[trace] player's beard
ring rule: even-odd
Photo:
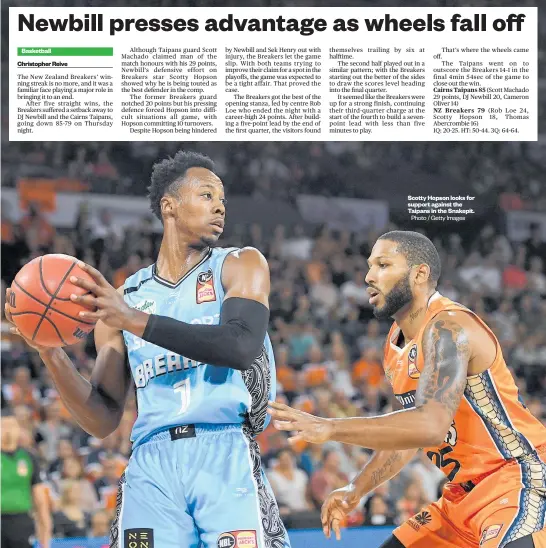
[[[373,313],[376,318],[380,320],[385,320],[391,317],[401,309],[412,301],[413,297],[409,281],[409,271],[406,276],[401,278],[393,287],[388,294],[384,295],[385,303],[381,308],[374,306]]]

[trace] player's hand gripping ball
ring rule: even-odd
[[[64,254],[50,254],[33,259],[18,272],[7,295],[7,303],[6,312],[8,319],[14,323],[20,333],[32,346],[49,347],[60,347],[74,344],[86,338],[96,325],[93,320],[82,320],[79,316],[80,311],[90,309],[70,300],[70,294],[84,295],[90,292],[70,282],[70,276],[75,276],[93,281],[90,275],[78,266],[78,259]]]

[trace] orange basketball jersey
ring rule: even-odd
[[[511,459],[517,459],[522,465],[522,480],[525,485],[543,488],[546,466],[526,463],[526,455],[533,455],[538,447],[546,443],[546,427],[529,412],[519,397],[518,389],[503,357],[500,344],[492,332],[480,318],[464,306],[454,302],[436,292],[429,300],[426,318],[420,331],[414,339],[404,342],[405,346],[401,348],[396,344],[401,335],[399,327],[394,323],[391,328],[385,345],[384,366],[386,376],[392,386],[397,400],[406,408],[415,407],[415,394],[424,364],[422,345],[423,332],[427,324],[440,312],[460,310],[473,315],[492,337],[496,344],[497,354],[493,364],[481,374],[468,376],[464,394],[449,431],[442,445],[423,449],[432,462],[443,471],[451,482],[463,483],[494,471]]]

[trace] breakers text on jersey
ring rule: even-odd
[[[204,363],[188,359],[177,354],[168,352],[156,355],[152,359],[148,359],[134,368],[134,377],[136,388],[142,388],[146,387],[150,379],[166,374],[198,367]]]

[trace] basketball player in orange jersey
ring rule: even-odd
[[[366,278],[375,316],[381,319],[394,318],[385,346],[384,369],[398,402],[397,411],[385,415],[367,418],[323,419],[270,401],[270,411],[277,429],[296,432],[291,439],[319,443],[331,440],[374,449],[376,453],[351,484],[330,494],[322,507],[322,520],[325,534],[329,537],[332,529],[338,537],[340,521],[353,510],[364,495],[394,476],[411,460],[420,447],[448,479],[441,498],[401,525],[381,547],[386,548],[480,547],[489,548],[546,548],[546,429],[527,409],[519,397],[517,388],[504,360],[499,342],[486,324],[467,308],[440,295],[435,289],[440,273],[440,258],[429,238],[415,232],[393,231],[381,236],[375,244],[368,262],[370,269]]]

